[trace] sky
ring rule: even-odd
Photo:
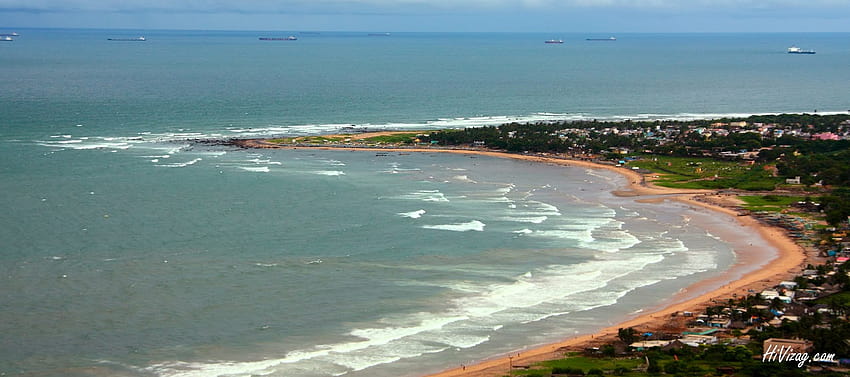
[[[185,29],[192,30],[358,31],[493,32],[807,32],[850,32],[850,0],[0,0],[0,29],[49,27],[66,28]]]

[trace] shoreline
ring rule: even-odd
[[[647,308],[638,316],[584,335],[491,358],[471,365],[452,368],[437,373],[425,374],[424,377],[502,377],[514,366],[562,358],[567,351],[577,351],[616,339],[618,328],[640,327],[642,331],[662,328],[674,314],[686,311],[697,312],[719,300],[726,300],[736,295],[747,295],[750,289],[757,291],[793,278],[809,260],[805,250],[797,244],[781,229],[764,224],[748,215],[743,215],[731,209],[695,199],[699,196],[714,194],[717,190],[685,190],[657,187],[646,181],[644,175],[628,169],[587,161],[575,160],[483,150],[462,149],[355,147],[292,146],[269,143],[263,140],[252,139],[235,141],[234,145],[246,148],[344,150],[389,152],[446,153],[489,156],[565,166],[610,170],[627,178],[627,185],[621,189],[613,191],[614,196],[633,197],[636,201],[658,203],[668,200],[674,200],[694,210],[704,210],[716,212],[730,217],[738,225],[752,229],[778,253],[772,259],[763,260],[755,248],[743,246],[722,237],[723,241],[733,247],[736,260],[734,264],[716,276],[693,283],[654,307]],[[687,297],[693,292],[701,292],[695,297]],[[761,266],[752,267],[761,261]]]

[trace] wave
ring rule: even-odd
[[[278,165],[282,165],[282,163],[277,161],[273,161],[269,159],[265,159],[256,158],[248,160],[245,162],[251,162],[257,164]]]
[[[341,171],[329,171],[324,170],[320,171],[316,171],[310,172],[313,174],[329,176],[340,176],[345,175],[345,173]]]
[[[452,349],[472,348],[488,341],[492,333],[501,329],[507,324],[519,324],[543,320],[570,312],[589,310],[616,303],[619,298],[638,287],[654,283],[654,281],[635,279],[633,284],[610,291],[602,290],[612,282],[663,260],[665,256],[658,254],[641,254],[625,257],[615,256],[595,259],[578,264],[550,266],[518,275],[511,282],[486,285],[470,286],[463,290],[463,296],[449,301],[450,307],[442,311],[405,314],[377,320],[373,325],[351,329],[346,335],[355,338],[334,343],[318,345],[289,352],[277,359],[242,362],[220,361],[203,363],[171,362],[150,366],[144,371],[170,377],[232,376],[265,375],[287,371],[287,375],[298,375],[297,371],[310,370],[335,375],[364,370],[374,366]]]
[[[253,172],[270,172],[270,170],[268,166],[256,167],[249,167],[239,166],[238,168],[246,171]]]
[[[196,164],[197,162],[202,161],[202,158],[196,158],[187,162],[178,163],[164,164],[158,164],[155,166],[163,167],[180,168],[185,167]]]
[[[474,220],[469,222],[463,223],[450,224],[438,225],[423,225],[422,228],[429,229],[443,230],[460,232],[473,231],[483,231],[486,224],[478,220]]]
[[[398,215],[405,217],[416,219],[417,218],[421,218],[426,212],[423,208],[419,210],[405,213],[398,213]]]
[[[535,217],[503,217],[498,220],[505,221],[516,222],[529,223],[540,224],[544,222],[548,219],[548,216],[539,216]]]
[[[429,202],[449,202],[449,200],[443,193],[438,190],[420,190],[415,192],[403,195],[398,198],[402,199],[413,200],[417,200]]]
[[[472,183],[477,183],[477,182],[471,179],[466,175],[458,175],[451,178],[458,181],[460,181]]]

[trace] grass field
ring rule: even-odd
[[[767,195],[747,196],[743,195],[738,197],[747,204],[743,208],[753,211],[759,211],[778,212],[789,208],[790,205],[797,202],[805,200],[805,197],[801,196],[789,196]]]
[[[628,166],[634,166],[651,171],[660,176],[654,183],[660,186],[675,188],[698,189],[715,189],[734,188],[748,190],[772,190],[782,179],[771,176],[769,171],[764,170],[761,165],[747,165],[739,162],[725,161],[703,158],[690,158],[643,155],[638,160],[626,162]]]

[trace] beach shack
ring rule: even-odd
[[[781,286],[783,288],[791,290],[795,290],[796,289],[798,285],[796,282],[790,281],[783,281],[778,285]]]
[[[629,347],[637,351],[642,351],[656,347],[664,347],[674,341],[672,340],[647,340],[643,341],[635,342],[630,344]]]

